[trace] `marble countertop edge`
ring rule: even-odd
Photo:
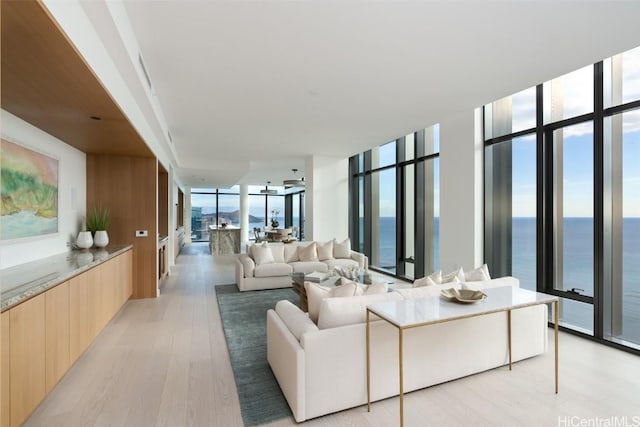
[[[18,276],[22,270],[42,269],[37,278],[16,284],[8,290],[2,290],[0,305],[0,312],[3,312],[79,275],[133,248],[133,244],[108,247],[104,249],[76,250],[52,256],[42,260],[38,260],[0,271],[0,279],[5,279],[5,275],[10,274]]]

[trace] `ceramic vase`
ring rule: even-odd
[[[94,240],[94,244],[95,246],[100,248],[108,246],[109,240],[107,232],[108,231],[102,230],[100,230],[95,232]]]
[[[91,247],[93,244],[93,239],[90,231],[81,231],[78,235],[76,240],[76,244],[79,248],[83,249],[87,249]]]

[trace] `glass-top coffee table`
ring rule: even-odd
[[[300,307],[302,311],[307,312],[308,310],[308,304],[306,292],[304,285],[305,279],[305,273],[293,272],[295,273],[289,273],[289,276],[292,280],[292,288],[300,296]],[[352,281],[364,284],[391,283],[387,277],[374,275],[367,273]],[[327,287],[335,287],[340,281],[341,276],[334,274],[319,282],[312,282]]]

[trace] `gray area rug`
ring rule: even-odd
[[[242,415],[245,426],[255,426],[291,416],[291,411],[267,362],[266,337],[266,313],[268,309],[273,308],[278,301],[286,299],[298,305],[300,300],[291,288],[283,289],[239,292],[236,285],[218,285],[215,290],[219,307],[240,403]]]

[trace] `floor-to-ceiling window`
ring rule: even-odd
[[[411,279],[421,277],[437,268],[439,261],[438,247],[439,223],[439,204],[438,125],[413,133],[354,156],[350,160],[351,179],[350,184],[350,232],[353,247],[369,256],[371,267],[401,277]]]
[[[489,104],[484,107],[485,161],[485,258],[494,275],[510,274],[519,278],[523,287],[561,296],[560,313],[561,327],[640,350],[640,214],[640,47]]]
[[[195,242],[200,241],[208,241],[209,237],[208,226],[216,223],[217,201],[217,197],[214,189],[191,189],[191,240]]]
[[[192,241],[209,241],[208,225],[227,224],[238,227],[240,226],[240,200],[239,185],[226,189],[199,189],[195,188],[191,190],[192,221]],[[262,230],[267,226],[271,226],[271,219],[275,217],[279,223],[279,227],[285,227],[285,188],[280,186],[248,186],[249,208],[249,236],[253,239],[253,229],[258,227]],[[304,191],[298,191],[296,195],[298,203],[295,207],[295,220],[300,230],[300,236],[304,236]]]

